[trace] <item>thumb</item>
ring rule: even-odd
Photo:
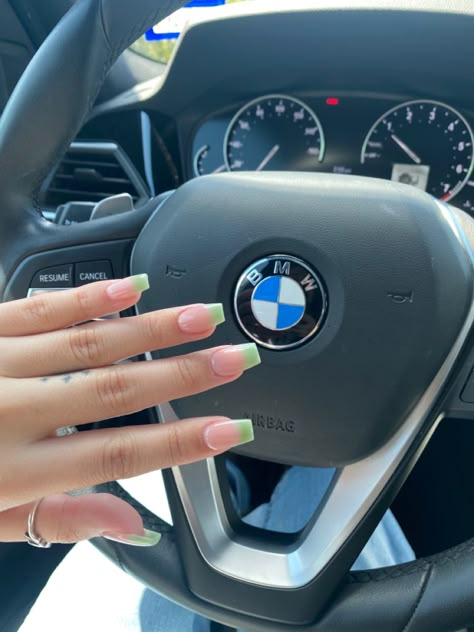
[[[36,510],[33,528],[36,535],[51,543],[72,543],[100,536],[116,541],[137,546],[152,546],[157,544],[161,537],[159,533],[144,529],[141,517],[136,510],[124,501],[110,494],[90,494],[74,496],[65,495],[50,496],[42,499]],[[28,516],[35,506],[34,502],[4,511],[0,515],[0,541],[4,542],[25,541],[24,533],[27,529]]]

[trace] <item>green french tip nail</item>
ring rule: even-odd
[[[131,279],[134,288],[136,292],[142,292],[150,288],[148,274],[144,273],[132,276]]]
[[[109,532],[102,533],[102,537],[112,541],[140,547],[149,547],[157,545],[161,539],[161,534],[155,531],[144,529],[145,535],[131,534],[125,534]]]
[[[211,323],[212,326],[216,326],[223,323],[225,321],[225,317],[223,305],[220,303],[213,304],[209,304],[206,306],[209,312]]]
[[[255,343],[249,343],[245,344],[239,345],[244,357],[244,370],[247,370],[251,368],[256,366],[261,363],[260,355],[257,347]]]
[[[241,420],[234,420],[234,423],[238,424],[239,428],[240,437],[240,441],[239,445],[245,444],[254,440],[254,433],[252,421],[249,419],[243,419]]]

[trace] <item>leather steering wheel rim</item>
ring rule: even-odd
[[[152,0],[79,0],[52,33],[35,57],[19,83],[4,112],[0,127],[0,248],[2,263],[0,283],[6,299],[21,297],[12,281],[17,270],[27,261],[39,254],[108,241],[135,240],[148,216],[148,210],[144,209],[116,218],[68,228],[52,225],[38,215],[36,198],[41,182],[64,152],[90,111],[108,70],[123,50],[148,28],[184,4],[183,0],[163,2]],[[96,487],[98,491],[109,491],[123,497],[140,511],[147,526],[163,533],[161,544],[148,552],[101,540],[96,542],[97,547],[120,566],[145,584],[187,607],[216,621],[261,632],[296,629],[341,631],[358,629],[369,630],[454,630],[474,621],[474,604],[472,582],[474,563],[474,539],[434,556],[391,568],[347,574],[341,583],[333,578],[338,587],[329,605],[325,594],[316,622],[294,625],[245,614],[201,598],[191,591],[181,563],[176,530],[159,519],[134,500],[116,483]],[[385,506],[395,494],[434,426],[435,410],[430,422],[423,426],[387,486]],[[452,210],[465,239],[472,246],[472,220],[463,214]],[[370,510],[365,519],[365,528],[375,527],[385,508],[379,504]],[[364,536],[347,543],[347,560],[357,554]],[[171,473],[165,472],[167,484],[172,495],[175,482]],[[176,493],[172,502],[177,516],[181,510]],[[461,10],[472,17],[472,10],[465,3]],[[85,43],[71,48],[70,41]]]

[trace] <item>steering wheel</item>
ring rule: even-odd
[[[4,302],[25,296],[36,273],[49,267],[105,259],[111,260],[116,274],[148,272],[153,289],[138,304],[139,313],[192,302],[223,302],[230,317],[216,335],[216,343],[256,340],[261,347],[262,365],[236,384],[159,407],[157,420],[223,413],[237,418],[252,415],[257,440],[239,450],[242,454],[287,464],[338,467],[338,473],[322,504],[305,529],[294,535],[266,532],[243,524],[233,511],[221,461],[213,459],[164,472],[174,523],[172,527],[147,511],[114,482],[107,487],[139,508],[146,525],[162,533],[161,545],[147,550],[99,540],[95,544],[122,568],[167,597],[218,622],[260,632],[299,630],[454,630],[474,621],[474,539],[436,556],[394,567],[364,572],[348,570],[405,479],[440,420],[461,407],[474,418],[474,405],[463,401],[474,363],[472,342],[474,221],[467,215],[414,188],[380,180],[301,173],[227,174],[199,178],[131,213],[67,227],[53,224],[41,217],[35,200],[40,184],[65,151],[91,109],[106,74],[121,52],[148,28],[185,3],[172,0],[79,0],[47,39],[24,74],[4,112],[0,127],[0,284]],[[168,274],[175,267],[181,275]]]

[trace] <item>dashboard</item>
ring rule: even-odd
[[[190,26],[182,36],[167,68],[129,51],[121,59],[121,73],[136,80],[131,90],[117,90],[128,82],[110,79],[91,117],[75,138],[83,144],[115,143],[126,155],[145,191],[152,196],[174,188],[193,178],[226,171],[253,170],[298,170],[382,178],[413,185],[474,215],[474,96],[470,59],[474,59],[474,14],[470,0],[316,0],[296,0],[289,6],[269,12],[268,3],[251,2],[231,5],[224,11]],[[86,153],[80,165],[60,171],[61,192],[51,196],[51,180],[45,183],[44,206],[52,216],[56,207],[72,199],[86,201],[103,192],[103,164]],[[14,41],[31,54],[34,48],[18,24],[13,29],[6,0],[1,0],[0,39],[7,41],[6,23]],[[12,66],[11,40],[5,55],[0,47],[0,67],[13,85],[23,66]],[[129,177],[118,170],[110,180]],[[71,0],[58,0],[66,9]],[[98,176],[91,186],[91,172]],[[106,191],[115,192],[114,182]]]
[[[246,7],[242,14],[202,23],[186,31],[160,87],[150,104],[173,122],[174,138],[165,141],[176,158],[182,181],[212,173],[245,170],[297,170],[384,178],[417,187],[468,212],[474,214],[474,96],[468,61],[474,57],[473,16],[462,14],[473,10],[460,0],[449,5],[442,2],[404,2],[402,10],[394,10],[400,3],[394,2],[319,0],[313,10],[295,0],[295,10],[263,14]]]
[[[191,177],[226,171],[253,170],[282,170],[324,172],[344,175],[351,174],[390,179],[420,188],[438,198],[470,211],[474,209],[474,182],[471,178],[474,164],[472,117],[469,112],[461,112],[454,105],[431,99],[417,99],[401,102],[397,99],[344,93],[263,94],[237,107],[212,114],[198,125],[187,160],[187,175]]]

